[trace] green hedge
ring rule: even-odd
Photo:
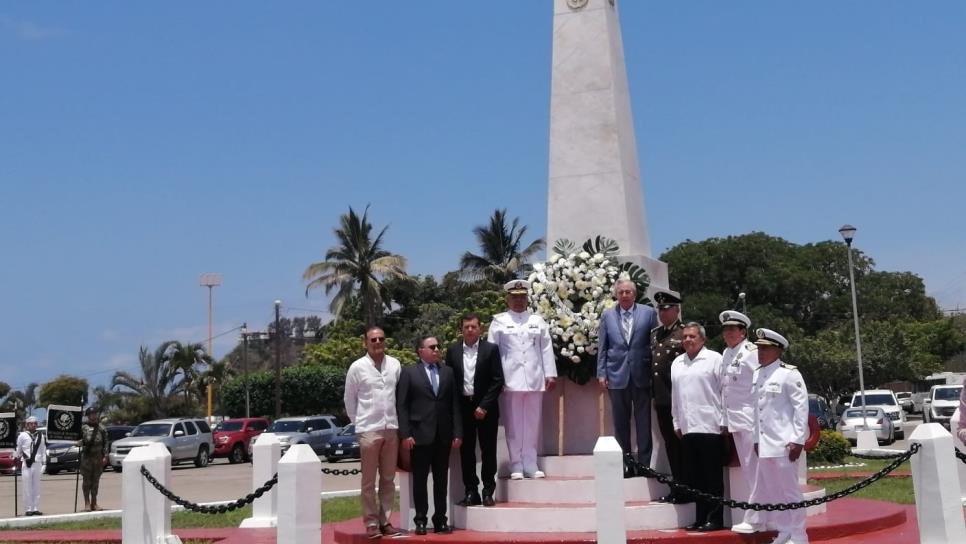
[[[847,456],[851,451],[849,442],[841,433],[829,430],[822,430],[819,442],[813,450],[807,453],[810,461],[821,461],[836,464],[842,464]]]
[[[281,393],[282,403],[282,415],[293,415],[332,414],[344,418],[343,398],[345,382],[345,370],[317,365],[303,365],[283,369]],[[251,372],[248,376],[250,396],[250,412],[252,416],[274,416],[274,371]],[[221,388],[222,400],[222,408],[226,415],[232,417],[243,417],[245,410],[245,380],[243,376],[238,376],[225,383]]]

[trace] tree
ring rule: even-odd
[[[179,364],[172,364],[168,351],[179,342],[173,341],[165,341],[152,352],[143,345],[139,351],[139,363],[142,375],[139,377],[125,371],[119,371],[114,374],[111,381],[112,388],[121,388],[122,392],[130,396],[140,396],[146,398],[151,417],[157,418],[173,414],[178,408],[179,400],[178,395],[183,392],[187,382],[183,371]]]
[[[16,415],[18,419],[22,419],[32,412],[36,405],[36,392],[38,387],[38,383],[30,383],[22,390],[13,390],[6,383],[8,391],[6,395],[0,403],[0,411],[13,411]]]
[[[508,226],[506,216],[506,209],[496,209],[490,219],[489,225],[481,225],[474,228],[474,233],[480,248],[480,255],[465,251],[460,260],[460,270],[464,277],[471,279],[487,279],[501,285],[515,278],[526,267],[528,260],[545,247],[544,239],[538,238],[523,248],[523,238],[527,231],[527,226],[521,225],[519,218],[514,218]]]
[[[200,386],[202,393],[198,395],[201,399],[206,397],[207,381],[204,376],[213,362],[202,343],[198,342],[184,344],[174,340],[163,355],[174,372],[181,372],[184,379],[183,389],[186,406],[191,406],[191,392]]]
[[[77,406],[81,406],[86,398],[88,387],[88,383],[85,379],[73,376],[65,375],[59,375],[59,376],[41,386],[39,390],[38,399],[40,406],[46,406],[53,404]]]
[[[399,255],[392,254],[382,248],[383,238],[388,227],[384,227],[375,238],[371,238],[372,226],[367,217],[369,206],[361,217],[350,207],[349,212],[340,217],[340,226],[334,230],[338,243],[326,252],[324,261],[311,264],[303,274],[303,279],[309,282],[306,288],[306,297],[312,289],[324,288],[326,294],[337,288],[336,294],[330,302],[330,311],[337,320],[346,317],[343,312],[346,301],[357,292],[361,302],[365,321],[369,327],[375,324],[378,316],[382,315],[382,307],[388,307],[389,300],[381,279],[405,276],[406,259]]]

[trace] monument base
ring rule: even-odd
[[[650,282],[647,294],[650,299],[653,293],[656,289],[669,289],[668,270],[667,264],[662,261],[643,255],[622,255],[617,258],[623,262],[630,262],[639,266],[645,270],[649,276]]]

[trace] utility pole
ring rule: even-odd
[[[208,346],[207,351],[213,365],[214,360],[213,351],[213,332],[212,327],[213,305],[213,288],[219,286],[223,278],[221,274],[206,273],[201,275],[200,281],[200,285],[208,288]],[[211,374],[209,373],[207,388],[207,421],[210,425],[212,421],[212,393]]]
[[[243,347],[243,368],[244,378],[245,400],[245,417],[250,418],[250,398],[249,387],[248,364],[248,358],[247,354],[248,350],[248,336],[247,323],[243,323],[241,331],[242,331]]]
[[[282,336],[280,328],[280,300],[276,300],[275,303],[275,419],[280,418],[282,410],[281,395],[281,346]]]

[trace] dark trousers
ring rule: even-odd
[[[668,459],[672,477],[677,481],[683,482],[683,476],[682,467],[683,463],[681,441],[677,436],[674,430],[670,405],[655,405],[656,413],[660,432],[665,443],[665,449]],[[672,490],[672,495],[678,496],[682,496],[682,494]]]
[[[460,450],[462,476],[466,493],[478,494],[478,487],[482,479],[484,496],[492,496],[495,492],[497,465],[496,458],[498,423],[498,413],[488,412],[484,420],[477,420],[473,415],[475,408],[470,402],[463,402],[461,406],[464,438]],[[479,443],[482,463],[481,470],[481,478],[476,477],[476,449],[477,439]]]
[[[611,404],[615,437],[624,454],[633,452],[631,445],[631,433],[630,420],[633,415],[637,443],[637,461],[649,467],[652,450],[651,427],[651,402],[650,387],[644,388],[637,388],[630,382],[625,389],[608,389]]]
[[[431,469],[433,476],[433,489],[434,505],[433,526],[446,526],[449,457],[451,448],[451,442],[437,439],[434,443],[427,445],[417,445],[413,448],[411,457],[413,480],[413,496],[415,511],[414,522],[427,524],[428,502],[427,490],[428,476]]]
[[[723,495],[723,467],[724,437],[720,434],[690,433],[683,436],[682,441],[685,483],[691,487],[719,497]],[[697,499],[696,504],[696,522],[703,524],[709,522],[719,525],[723,525],[723,510],[721,504]]]

